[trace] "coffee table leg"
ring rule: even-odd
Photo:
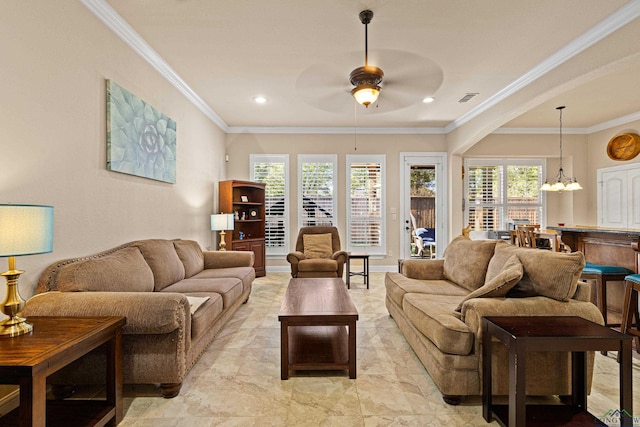
[[[288,356],[289,352],[288,347],[288,322],[284,321],[281,321],[281,380],[287,380],[289,376],[289,369]]]
[[[349,360],[349,375],[350,379],[356,379],[356,320],[349,322],[348,327],[349,328],[348,335],[349,342],[348,346]]]
[[[526,426],[526,345],[519,340],[513,340],[509,346],[509,366],[510,372],[509,379],[510,383],[509,388],[509,426]]]
[[[632,373],[632,358],[631,354],[632,348],[632,340],[621,340],[619,354],[621,355],[620,359],[619,370],[620,392],[620,409],[621,413],[620,426],[629,426],[633,425]]]

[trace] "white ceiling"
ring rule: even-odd
[[[563,118],[566,127],[589,129],[610,121],[640,114],[640,44],[636,38],[624,39],[624,32],[635,36],[640,27],[640,0],[502,0],[480,1],[456,0],[146,0],[82,0],[90,8],[111,6],[116,14],[106,19],[116,22],[121,18],[144,41],[198,98],[219,117],[226,130],[264,127],[311,128],[370,127],[424,129],[446,132],[492,109],[492,125],[523,128],[558,127],[557,105],[567,105]],[[385,78],[378,108],[355,105],[350,94],[349,72],[364,63],[364,28],[357,15],[364,9],[372,9],[375,15],[369,27],[369,62],[384,69]],[[523,93],[523,86],[537,95],[527,98],[526,111],[499,111],[501,100]],[[560,70],[573,61],[587,70],[564,81]],[[611,40],[617,36],[614,59],[607,58],[612,48],[597,50],[597,45]],[[256,95],[265,95],[270,102],[259,106],[251,100]],[[468,93],[479,93],[468,103],[457,102]],[[436,97],[431,105],[420,102],[424,96]],[[589,71],[590,61],[598,67]]]

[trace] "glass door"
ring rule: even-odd
[[[446,180],[446,153],[401,153],[401,211],[402,225],[400,244],[400,255],[402,259],[415,258],[432,258],[441,257],[446,243],[448,239],[446,235],[447,223],[446,209],[447,203]]]

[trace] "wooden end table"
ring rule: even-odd
[[[587,375],[586,352],[606,350],[617,351],[622,355],[619,374],[621,426],[632,425],[632,392],[631,337],[579,317],[571,316],[516,316],[514,317],[486,317],[482,319],[483,395],[483,417],[488,423],[495,416],[501,424],[513,427],[560,425],[560,420],[571,421],[571,425],[607,426],[587,411]],[[572,405],[526,405],[526,351],[549,351],[572,352]],[[508,405],[493,405],[491,374],[492,337],[496,338],[509,348],[509,398]]]
[[[279,318],[281,325],[281,380],[288,379],[290,370],[348,370],[350,379],[356,379],[356,322],[358,318],[358,312],[350,297],[343,279],[327,278],[297,278],[290,281],[282,303]]]
[[[346,285],[350,290],[350,276],[362,276],[367,289],[369,289],[369,254],[365,253],[357,253],[347,252],[346,271]],[[363,270],[359,272],[351,272],[351,259],[363,259]]]
[[[0,425],[11,425],[43,427],[47,425],[83,426],[94,425],[105,425],[109,422],[115,425],[123,419],[124,414],[122,402],[122,371],[121,330],[125,323],[125,317],[84,317],[80,318],[58,317],[29,317],[28,321],[33,324],[33,332],[21,336],[0,338],[0,384],[16,384],[20,386],[20,406],[0,419]],[[46,378],[104,343],[107,358],[106,387],[106,400],[74,400],[46,401]]]

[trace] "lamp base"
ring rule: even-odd
[[[226,251],[226,250],[225,231],[223,230],[221,231],[220,232],[220,236],[219,251]]]
[[[29,333],[33,330],[33,325],[26,322],[26,319],[18,316],[7,319],[1,322],[0,323],[0,337],[6,336],[13,337]]]

